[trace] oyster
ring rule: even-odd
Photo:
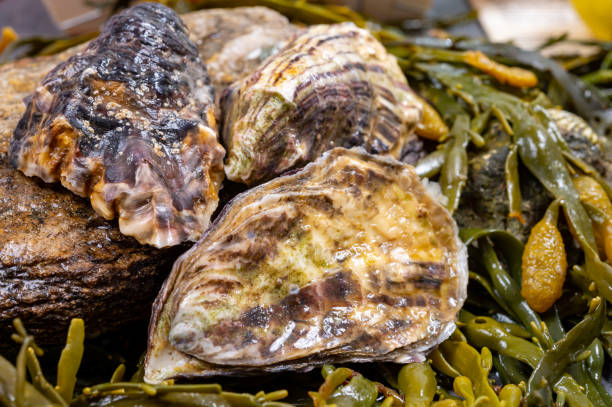
[[[307,370],[319,363],[374,360],[405,362],[423,359],[427,351],[450,335],[454,328],[454,319],[466,296],[467,276],[466,249],[458,238],[456,225],[446,210],[428,194],[412,167],[392,159],[368,154],[362,149],[335,148],[297,172],[282,176],[239,195],[227,205],[199,242],[176,262],[154,305],[145,364],[145,380],[156,383],[172,377],[283,371],[288,369]]]
[[[240,7],[228,9],[207,9],[180,15],[182,19],[188,27],[200,54],[205,63],[215,89],[215,96],[220,96],[223,90],[232,83],[252,73],[266,59],[280,50],[294,35],[300,28],[290,23],[286,17],[270,9],[263,7]]]
[[[107,219],[113,219],[118,213],[120,232],[157,247],[172,246],[186,240],[196,240],[207,225],[218,201],[218,192],[223,175],[222,162],[225,149],[218,143],[213,90],[205,67],[180,18],[169,8],[155,3],[143,3],[110,18],[99,37],[90,43],[86,49],[60,64],[45,77],[29,102],[25,113],[14,133],[10,150],[11,164],[29,176],[37,176],[48,182],[59,182],[78,196],[89,197],[94,210]]]
[[[316,158],[323,152],[337,146],[349,147],[362,146],[370,153],[388,154],[400,159],[404,148],[414,137],[413,130],[421,115],[421,106],[410,89],[396,61],[368,31],[358,28],[352,22],[333,25],[320,25],[310,27],[297,36],[276,54],[270,57],[256,72],[227,88],[221,99],[224,120],[223,139],[228,151],[225,167],[226,176],[231,180],[251,185],[270,179],[289,169],[300,166]]]

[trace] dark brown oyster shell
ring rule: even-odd
[[[180,18],[170,8],[154,3],[145,3],[133,7],[111,18],[98,38],[89,43],[86,49],[60,64],[46,76],[28,104],[26,112],[16,128],[11,145],[10,157],[14,166],[29,176],[38,176],[46,182],[59,182],[78,196],[89,197],[93,208],[107,220],[118,216],[120,232],[157,247],[172,246],[187,240],[196,240],[208,224],[218,200],[217,194],[223,177],[222,166],[224,150],[217,141],[217,129],[213,90],[205,67]]]

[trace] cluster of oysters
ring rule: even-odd
[[[141,3],[109,19],[100,36],[49,72],[32,95],[11,139],[9,155],[12,165],[27,175],[60,184],[75,194],[89,199],[94,211],[107,220],[117,218],[121,233],[162,249],[193,241],[197,242],[177,260],[154,305],[144,379],[155,384],[172,377],[302,370],[327,362],[374,360],[404,362],[422,360],[426,352],[451,334],[456,314],[466,297],[467,257],[452,217],[426,189],[411,166],[399,160],[419,142],[413,132],[422,115],[420,106],[396,61],[370,33],[349,23],[298,28],[287,25],[245,34],[239,43],[223,43],[224,52],[203,60],[201,50],[216,42],[214,36],[193,42],[202,28],[195,25],[191,33],[172,10],[154,3]],[[228,202],[211,224],[224,178],[251,187]]]

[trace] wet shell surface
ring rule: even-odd
[[[196,240],[209,223],[211,214],[217,207],[219,187],[223,177],[222,161],[225,151],[218,141],[213,89],[205,67],[181,20],[173,10],[159,4],[145,3],[133,7],[115,16],[108,21],[99,37],[90,43],[86,49],[60,64],[46,76],[29,101],[26,112],[15,130],[10,149],[11,163],[27,175],[40,177],[47,182],[59,182],[75,194],[89,198],[94,210],[107,219],[118,217],[121,233],[134,237],[140,242],[159,247],[171,246],[187,240]]]
[[[423,359],[428,350],[448,337],[454,329],[454,319],[466,296],[467,280],[466,249],[459,239],[456,224],[446,210],[428,194],[412,167],[389,158],[368,154],[361,148],[334,148],[300,170],[280,177],[240,194],[227,205],[199,242],[176,262],[155,303],[149,334],[149,345],[145,363],[145,380],[154,384],[173,377],[249,374],[290,370],[307,370],[324,363],[355,361],[392,361],[404,363]]]
[[[413,131],[422,114],[421,105],[414,97],[397,62],[369,32],[349,23],[312,26],[304,30],[277,53],[264,62],[254,73],[229,87],[221,99],[224,120],[223,137],[228,153],[225,165],[225,173],[230,180],[252,185],[272,178],[289,169],[301,166],[317,158],[325,151],[337,146],[349,147],[362,145],[369,153],[386,154],[399,159],[405,147],[415,138]]]
[[[86,48],[88,44],[82,44],[56,55],[20,60],[0,66],[0,354],[15,352],[15,344],[11,339],[13,318],[20,318],[41,346],[64,345],[71,318],[84,318],[87,336],[95,337],[149,318],[152,304],[176,258],[186,250],[185,244],[162,250],[140,245],[135,239],[121,234],[115,221],[106,221],[92,210],[89,200],[80,198],[58,184],[46,184],[36,177],[26,177],[9,164],[8,151],[14,129],[25,111],[24,98],[33,93],[48,72],[60,63]],[[295,29],[285,17],[269,9],[255,8],[208,9],[180,15],[209,70],[216,95],[224,86],[225,81],[246,76],[261,63],[277,39],[288,40]],[[219,64],[207,63],[212,60],[224,62]]]

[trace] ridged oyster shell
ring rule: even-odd
[[[298,35],[276,54],[271,57],[254,73],[229,87],[221,99],[224,121],[222,134],[228,153],[225,165],[226,176],[231,180],[251,185],[270,179],[289,169],[300,166],[316,158],[323,152],[337,146],[349,147],[362,146],[370,153],[387,154],[399,159],[405,146],[414,139],[413,130],[422,113],[421,105],[414,97],[397,62],[369,32],[349,23],[311,26]]]
[[[335,148],[297,172],[285,175],[243,193],[230,202],[196,245],[177,260],[155,303],[150,327],[148,352],[145,363],[145,381],[156,383],[172,377],[244,374],[288,370],[306,370],[327,362],[362,361],[388,361],[405,362],[423,359],[427,351],[450,335],[454,328],[454,319],[466,296],[467,276],[466,249],[458,237],[456,224],[445,209],[428,194],[412,167],[392,159],[368,154],[362,149]]]
[[[213,90],[205,67],[180,18],[170,8],[154,3],[145,3],[133,7],[111,18],[105,26],[100,36],[89,44],[86,49],[60,64],[46,76],[28,103],[27,110],[16,128],[11,144],[10,155],[12,164],[28,176],[37,176],[48,182],[60,182],[73,193],[89,198],[94,209],[107,220],[119,216],[120,232],[157,247],[172,246],[186,240],[196,240],[208,224],[218,201],[217,195],[223,175],[222,161],[225,151],[218,142]]]
[[[10,339],[13,319],[20,318],[42,346],[63,345],[71,318],[84,318],[88,336],[94,337],[149,318],[152,304],[175,260],[185,249],[182,244],[163,251],[140,245],[134,239],[121,234],[115,222],[106,221],[94,212],[88,200],[84,200],[59,185],[44,184],[37,178],[29,178],[12,168],[8,160],[8,151],[13,131],[25,111],[24,98],[33,93],[48,72],[60,63],[86,48],[88,44],[82,44],[56,55],[22,60],[0,65],[0,354],[15,352],[15,343]],[[272,43],[289,39],[294,28],[283,15],[262,7],[209,9],[180,15],[204,61],[216,60],[224,63],[206,65],[217,94],[226,86],[221,81],[248,75],[262,62]],[[253,41],[254,32],[258,34],[259,43]]]

